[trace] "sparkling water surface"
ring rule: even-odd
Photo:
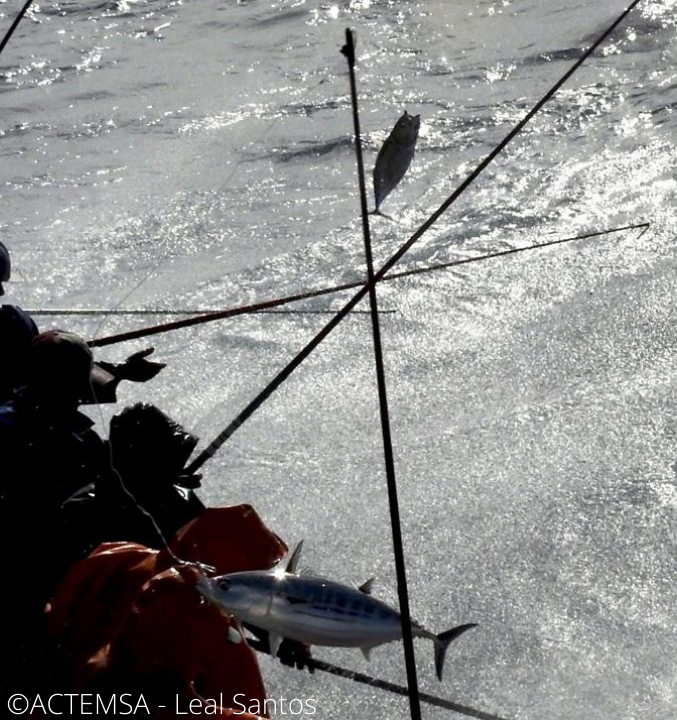
[[[382,284],[382,322],[412,613],[436,632],[467,621],[480,626],[451,646],[442,685],[435,680],[430,641],[416,641],[420,683],[424,690],[512,719],[674,719],[677,669],[674,615],[677,434],[675,184],[677,81],[677,2],[667,0],[642,4],[400,263],[402,270],[648,220],[648,233],[634,231]],[[376,261],[384,262],[438,206],[626,5],[618,0],[345,0],[324,3],[307,0],[76,1],[36,3],[0,59],[0,238],[13,250],[17,282],[7,285],[8,300],[30,308],[211,308],[232,306],[364,277],[347,65],[340,51],[347,25],[358,31],[358,85],[367,165],[404,109],[422,116],[421,134],[411,171],[382,207],[394,220],[372,219]],[[206,466],[203,496],[209,504],[249,502],[289,544],[305,537],[306,562],[331,578],[358,584],[375,574],[377,596],[397,601],[369,318],[349,317]],[[150,399],[209,442],[329,319],[321,314],[247,315],[150,339],[167,368],[153,383],[121,389],[121,404]],[[407,718],[407,701],[339,678],[294,672],[263,658],[262,667],[270,697],[317,697],[318,717]],[[356,650],[316,649],[316,656],[404,684],[401,644],[376,649],[369,665]],[[66,326],[91,339],[166,317],[39,317],[42,327]],[[146,340],[100,350],[97,356],[115,360],[150,343]],[[349,294],[294,305],[305,310],[337,309]],[[7,27],[21,3],[0,0],[1,25]],[[450,717],[450,712],[424,706],[425,718]],[[111,408],[94,411],[103,433]]]

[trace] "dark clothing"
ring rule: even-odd
[[[3,304],[0,308],[0,403],[10,399],[12,390],[24,383],[28,354],[33,338],[38,335],[38,328],[30,315],[17,306]]]
[[[18,687],[33,691],[38,687],[39,672],[35,669],[45,605],[69,565],[61,551],[63,539],[60,528],[61,505],[76,489],[100,476],[105,470],[105,445],[91,427],[91,421],[75,409],[60,415],[41,406],[25,392],[16,392],[11,400],[0,407],[0,456],[2,460],[2,471],[0,475],[0,543],[9,564],[7,576],[13,581],[5,594],[3,611],[12,635],[3,637],[0,688],[12,692],[21,692]]]
[[[0,477],[0,538],[6,539],[5,547],[15,547],[16,567],[40,565],[40,572],[31,574],[32,593],[40,606],[44,605],[69,566],[103,542],[121,541],[137,542],[155,548],[165,547],[162,538],[147,512],[151,514],[164,538],[169,540],[180,527],[201,514],[205,507],[193,492],[173,485],[178,476],[157,470],[163,464],[158,461],[154,472],[152,458],[138,454],[140,470],[127,466],[123,478],[113,465],[109,445],[97,435],[89,418],[75,409],[58,412],[37,402],[26,388],[15,392],[10,401],[0,406],[0,454],[4,469]]]
[[[191,490],[179,487],[169,483],[162,485],[158,484],[149,488],[144,477],[135,483],[131,478],[124,478],[127,488],[138,504],[147,512],[151,514],[167,542],[169,542],[177,531],[186,524],[197,517],[205,510],[205,506],[196,494]],[[142,539],[131,538],[135,541],[152,548],[162,549],[164,544],[159,543],[157,535],[150,537],[146,531],[146,537]],[[120,539],[124,539],[124,527],[120,524],[121,517],[116,520],[117,529]]]
[[[156,549],[163,549],[165,545],[162,538],[169,542],[178,529],[201,514],[206,507],[193,491],[171,485],[155,488],[152,493],[143,493],[131,487],[122,488],[119,477],[105,477],[101,482],[81,489],[64,505],[63,514],[66,532],[63,534],[76,544],[70,553],[74,560],[85,556],[103,542],[121,541],[134,542]],[[161,539],[150,520],[143,511],[150,514],[162,535]]]
[[[205,508],[194,493],[176,487],[177,474],[149,471],[158,453],[137,453],[143,472],[128,465],[124,482],[113,467],[110,447],[92,428],[93,422],[77,410],[40,401],[27,387],[13,393],[10,401],[0,405],[0,543],[9,562],[9,575],[13,583],[7,589],[3,611],[12,631],[10,636],[4,637],[0,654],[0,692],[36,692],[39,688],[38,653],[44,642],[41,634],[45,606],[72,563],[84,557],[103,541],[136,542],[159,549],[165,545],[150,517],[139,506],[152,513],[164,537],[169,540],[177,529],[200,514]],[[137,500],[127,491],[126,485],[137,493]]]
[[[3,463],[2,482],[0,486],[0,536],[10,542],[17,567],[26,576],[26,567],[41,568],[30,573],[31,594],[39,605],[44,605],[68,565],[59,551],[62,531],[60,527],[61,505],[80,487],[101,478],[108,471],[106,446],[93,429],[91,420],[76,410],[60,414],[41,407],[25,392],[17,392],[10,402],[0,406],[0,455]]]
[[[46,407],[31,397],[27,390],[22,389],[15,392],[10,400],[0,406],[0,454],[4,467],[9,473],[3,480],[0,489],[0,498],[30,499],[41,507],[59,507],[76,489],[96,480],[106,466],[108,453],[105,444],[93,429],[93,421],[77,410],[59,411]]]
[[[0,308],[0,404],[10,400],[13,390],[26,385],[29,353],[33,340],[39,333],[38,327],[30,315],[18,306],[3,304]],[[116,391],[120,380],[117,376],[120,364],[101,362],[95,363],[92,374],[92,387],[83,395],[82,404],[105,403],[117,402]]]

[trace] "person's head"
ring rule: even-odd
[[[42,401],[65,408],[74,407],[95,396],[97,386],[110,379],[111,375],[94,366],[92,352],[84,340],[75,334],[64,330],[54,329],[39,334],[33,339],[27,358],[27,385],[30,391]],[[107,377],[100,377],[103,371]]]
[[[4,295],[4,290],[3,283],[9,281],[11,274],[11,259],[8,250],[4,244],[0,241],[0,296]]]
[[[176,483],[177,479],[198,442],[197,438],[156,407],[146,403],[138,403],[124,409],[111,419],[109,439],[112,453],[113,465],[124,479],[138,479],[146,485],[146,489]]]

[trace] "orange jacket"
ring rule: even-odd
[[[214,566],[218,574],[270,568],[287,553],[286,545],[265,526],[250,505],[208,509],[178,532],[170,544],[173,555],[166,551],[159,552],[131,543],[107,543],[73,566],[60,586],[48,611],[49,630],[61,669],[59,681],[75,691],[101,690],[129,692],[131,688],[165,700],[171,696],[171,708],[176,695],[183,704],[197,697],[223,700],[223,708],[233,707],[235,694],[263,704],[265,691],[254,653],[246,644],[239,623],[233,618],[226,617],[200,596],[194,586],[201,572],[195,566],[177,565],[175,558]],[[158,717],[167,718],[169,710],[159,711]]]

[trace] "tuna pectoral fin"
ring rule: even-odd
[[[360,649],[367,661],[370,661],[370,655],[372,648],[370,647],[360,647]]]
[[[269,640],[270,654],[272,658],[276,658],[282,639],[282,637],[271,633],[269,635]]]
[[[442,681],[442,673],[446,654],[449,644],[468,630],[477,626],[474,622],[455,627],[436,636],[434,640],[435,660],[435,664],[438,680]]]

